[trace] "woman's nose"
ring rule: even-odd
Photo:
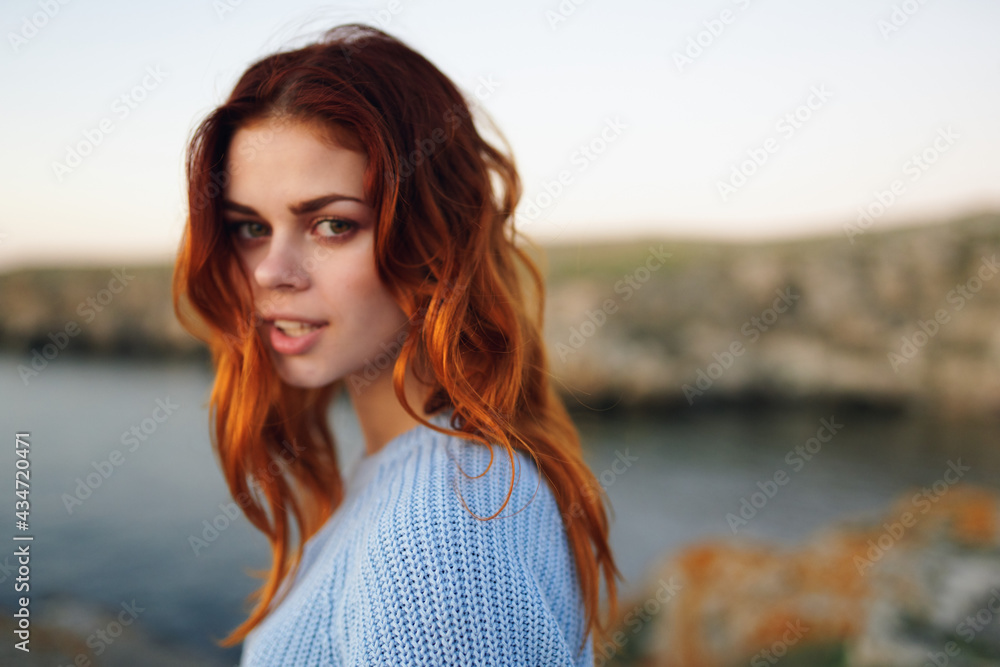
[[[254,273],[255,279],[262,288],[269,289],[287,288],[292,289],[303,289],[309,285],[309,276],[303,265],[303,256],[293,240],[276,235],[272,237],[268,245],[266,255],[256,267]]]

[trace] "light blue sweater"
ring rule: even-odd
[[[594,665],[591,635],[578,655],[585,617],[573,556],[554,496],[529,455],[515,450],[515,489],[500,516],[483,522],[471,516],[458,496],[479,516],[490,516],[500,508],[510,485],[511,462],[502,446],[493,446],[493,467],[480,479],[468,479],[457,469],[459,464],[468,476],[481,475],[490,463],[490,449],[419,425],[358,462],[347,482],[345,501],[324,526],[306,543],[301,567],[286,599],[246,638],[241,667],[462,665],[466,666],[525,665],[546,667]],[[430,421],[447,429],[450,410],[434,416]]]

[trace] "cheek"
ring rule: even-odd
[[[373,260],[364,253],[350,261],[343,261],[331,266],[329,271],[321,279],[327,287],[326,291],[326,300],[333,307],[340,317],[351,320],[350,325],[374,341],[383,337],[388,333],[395,333],[408,319],[376,275]]]
[[[373,273],[367,280],[357,282],[354,292],[357,298],[358,307],[364,311],[364,315],[360,319],[367,322],[372,328],[370,334],[374,337],[382,338],[389,333],[394,334],[406,322],[406,316],[387,290]]]

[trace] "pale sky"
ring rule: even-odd
[[[170,260],[177,249],[184,218],[182,162],[188,134],[213,106],[221,102],[250,62],[338,22],[359,21],[378,25],[408,42],[481,102],[511,143],[526,189],[520,220],[522,231],[542,241],[655,236],[748,239],[837,233],[898,179],[901,192],[874,223],[875,228],[1000,207],[1000,4],[992,0],[845,0],[836,3],[771,0],[642,1],[638,0],[512,0],[501,4],[442,0],[385,0],[345,3],[249,0],[184,0],[154,3],[117,0],[4,0],[0,13],[0,82],[3,90],[0,174],[0,270],[22,265]],[[545,189],[561,174],[565,185],[552,198]],[[76,162],[68,153],[80,145],[89,153]],[[560,7],[574,9],[561,20],[554,20]],[[593,143],[589,158],[579,148]]]

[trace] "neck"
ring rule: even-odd
[[[396,396],[392,381],[392,364],[379,372],[378,376],[371,381],[363,380],[358,376],[350,376],[344,380],[365,441],[365,455],[370,456],[378,452],[394,438],[410,430],[419,424],[404,408]],[[407,402],[416,414],[426,419],[430,416],[423,411],[424,403],[429,394],[430,387],[420,383],[413,374],[412,369],[408,369],[404,378],[404,392]]]

